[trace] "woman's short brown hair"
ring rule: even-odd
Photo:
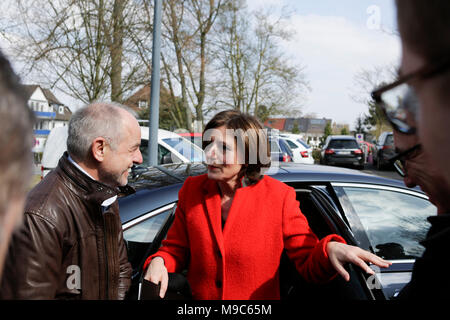
[[[270,167],[270,145],[266,131],[256,117],[241,112],[237,110],[232,109],[220,112],[213,117],[207,124],[203,132],[203,140],[202,144],[204,151],[210,142],[208,135],[208,130],[215,129],[224,126],[228,129],[236,130],[234,135],[236,146],[243,145],[244,149],[243,167],[240,173],[240,177],[245,176],[250,184],[257,182],[262,176],[261,169],[265,167]],[[243,154],[238,152],[238,156]]]

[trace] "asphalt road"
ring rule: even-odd
[[[361,171],[363,172],[387,178],[400,180],[403,181],[403,178],[394,170],[396,169],[387,169],[380,171],[375,168],[372,164],[366,164],[364,170]]]

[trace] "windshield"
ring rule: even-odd
[[[174,137],[172,138],[167,138],[161,139],[167,144],[185,157],[191,162],[201,162],[205,160],[204,158],[204,154],[203,150],[202,150],[183,138]]]
[[[359,147],[356,141],[357,140],[331,140],[329,144],[328,148],[339,149],[358,149]]]

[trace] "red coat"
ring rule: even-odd
[[[254,185],[237,189],[223,231],[221,220],[221,200],[217,184],[205,175],[188,178],[179,192],[179,200],[174,221],[159,251],[147,259],[144,269],[153,257],[159,256],[164,259],[168,272],[179,272],[188,267],[188,279],[195,299],[279,299],[279,266],[281,254],[284,248],[302,276],[309,282],[325,282],[330,280],[337,274],[330,263],[325,248],[329,240],[345,242],[340,236],[330,235],[319,241],[308,225],[306,218],[301,213],[294,189],[279,181],[267,176]]]

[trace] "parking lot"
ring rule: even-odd
[[[403,178],[393,170],[392,169],[388,169],[380,171],[375,168],[372,164],[365,164],[365,168],[362,171],[366,173],[375,175],[383,177],[392,179],[403,180]]]

